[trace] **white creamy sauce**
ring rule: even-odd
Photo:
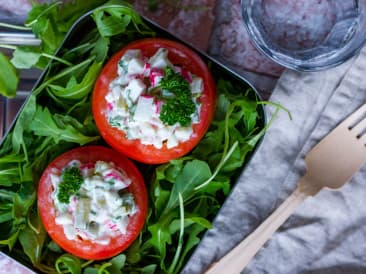
[[[54,190],[52,196],[56,211],[56,224],[62,225],[66,236],[70,240],[74,240],[78,238],[90,240],[99,244],[108,245],[111,238],[117,235],[118,233],[125,234],[129,220],[129,216],[133,215],[137,210],[133,196],[125,189],[130,185],[131,181],[124,172],[116,168],[113,163],[98,161],[94,164],[82,164],[76,160],[69,163],[67,166],[75,166],[80,168],[84,181],[79,190],[76,194],[71,196],[68,204],[59,202],[57,197],[59,186],[62,180],[61,171],[55,171],[51,176],[52,185]]]
[[[192,125],[199,122],[199,117],[200,105],[198,101],[199,96],[202,94],[203,86],[202,78],[196,76],[180,67],[174,66],[168,58],[168,50],[164,48],[160,48],[150,59],[142,57],[140,50],[129,50],[121,57],[118,67],[118,75],[116,79],[111,82],[106,99],[108,108],[106,112],[109,123],[113,126],[125,132],[128,139],[139,139],[143,145],[151,145],[161,149],[164,143],[168,149],[176,146],[181,142],[188,141],[193,133]],[[184,127],[177,123],[173,125],[167,125],[162,122],[159,117],[163,101],[149,92],[158,87],[160,82],[164,75],[164,68],[169,67],[177,72],[189,82],[193,100],[197,109],[191,116],[191,125]]]

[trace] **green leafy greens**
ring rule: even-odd
[[[86,1],[76,0],[66,4],[56,3],[35,5],[30,13],[26,23],[42,41],[40,48],[19,48],[13,57],[12,63],[0,55],[1,70],[10,72],[5,86],[5,73],[0,80],[0,92],[10,96],[14,96],[17,82],[16,71],[13,66],[23,67],[33,65],[44,69],[49,59],[45,56],[52,57],[42,80],[33,91],[12,129],[0,145],[0,229],[2,233],[0,240],[1,250],[43,273],[112,273],[177,273],[182,269],[193,249],[199,242],[204,232],[212,227],[211,222],[216,215],[246,161],[264,132],[260,104],[246,85],[212,65],[212,70],[217,81],[217,103],[216,114],[209,130],[201,141],[189,155],[159,166],[140,166],[149,188],[149,213],[145,225],[138,238],[126,251],[108,260],[98,261],[86,261],[64,252],[48,237],[39,219],[36,202],[36,186],[42,172],[50,161],[62,153],[76,146],[93,143],[103,144],[92,117],[91,108],[91,92],[94,82],[107,58],[126,44],[134,40],[156,35],[129,5],[115,1]],[[94,9],[89,18],[87,32],[78,34],[77,43],[66,42],[62,48],[58,49],[71,25],[86,11]],[[185,93],[177,92],[186,89],[186,83],[168,71],[169,82],[162,84],[179,98],[181,104],[191,105]],[[68,169],[63,176],[64,190],[61,199],[66,201],[69,194],[77,191],[81,175],[73,169]],[[189,115],[184,109],[184,115],[177,114],[180,123],[185,124]]]

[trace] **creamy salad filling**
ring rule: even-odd
[[[119,129],[125,132],[128,139],[139,139],[143,145],[152,145],[160,149],[165,143],[168,148],[176,147],[180,142],[188,141],[193,133],[192,125],[198,123],[200,119],[199,115],[200,109],[199,97],[201,96],[203,89],[203,85],[202,78],[196,76],[181,67],[174,66],[168,58],[168,50],[164,48],[160,48],[152,57],[148,58],[143,57],[140,50],[128,50],[121,58],[118,65],[118,76],[110,84],[109,91],[106,97],[107,105],[106,115],[110,125]],[[189,92],[189,98],[178,98],[177,94],[172,92],[174,88],[185,83],[186,82]],[[175,118],[188,110],[188,116],[176,123],[173,117],[172,120],[169,112],[174,112]],[[180,82],[171,90],[165,87],[170,84],[169,80],[173,85]],[[167,73],[171,75],[173,80],[168,79]],[[183,105],[178,105],[181,100]],[[165,85],[160,84],[165,81]]]
[[[51,176],[51,180],[54,190],[52,194],[56,212],[56,223],[63,226],[64,233],[69,240],[81,239],[94,241],[99,244],[107,245],[110,243],[110,239],[120,233],[125,235],[127,226],[129,222],[129,217],[137,212],[137,208],[132,194],[128,192],[127,188],[131,183],[131,181],[122,170],[120,170],[112,163],[101,161],[95,163],[83,164],[76,160],[69,163],[62,171],[55,169]],[[70,190],[65,184],[71,183],[65,181],[79,176],[75,175],[75,171],[79,170],[80,178],[79,190]],[[74,174],[66,176],[71,170]]]

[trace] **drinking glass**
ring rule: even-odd
[[[242,15],[249,34],[257,47],[269,57],[279,64],[292,69],[303,71],[315,71],[336,66],[344,62],[359,52],[366,40],[366,0],[241,0]]]

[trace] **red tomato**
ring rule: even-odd
[[[186,154],[195,147],[208,129],[213,117],[216,99],[215,84],[212,76],[206,65],[203,61],[194,51],[179,43],[170,40],[158,38],[148,38],[133,42],[125,47],[112,57],[103,69],[95,84],[94,89],[92,103],[93,115],[97,126],[103,138],[114,148],[124,154],[138,161],[151,164],[158,164],[167,162],[172,159],[175,159]],[[160,150],[152,145],[144,145],[138,139],[132,140],[127,139],[125,133],[119,129],[111,126],[108,121],[106,115],[107,103],[105,97],[109,91],[109,85],[117,76],[117,68],[119,60],[127,50],[134,49],[140,49],[144,57],[151,57],[158,49],[163,47],[169,50],[168,58],[173,64],[181,67],[202,78],[204,84],[203,93],[200,99],[201,104],[200,115],[200,122],[193,125],[193,132],[190,139],[184,142],[180,142],[178,146],[168,149],[165,143]]]
[[[50,236],[61,248],[70,253],[81,258],[89,260],[96,260],[105,259],[116,255],[126,249],[135,239],[138,235],[144,224],[147,212],[147,193],[143,179],[140,173],[133,163],[125,157],[112,149],[100,146],[86,146],[71,150],[61,155],[49,164],[43,173],[39,183],[38,192],[38,204],[39,212],[43,225]],[[113,162],[115,166],[123,170],[132,181],[127,190],[133,195],[137,208],[137,212],[129,218],[126,234],[120,234],[111,239],[110,243],[106,245],[99,244],[88,240],[76,239],[78,240],[68,240],[64,233],[63,227],[55,223],[56,212],[51,194],[53,192],[53,188],[50,177],[54,169],[60,170],[67,165],[70,161],[76,159],[85,164],[94,163],[99,160],[109,162]]]

